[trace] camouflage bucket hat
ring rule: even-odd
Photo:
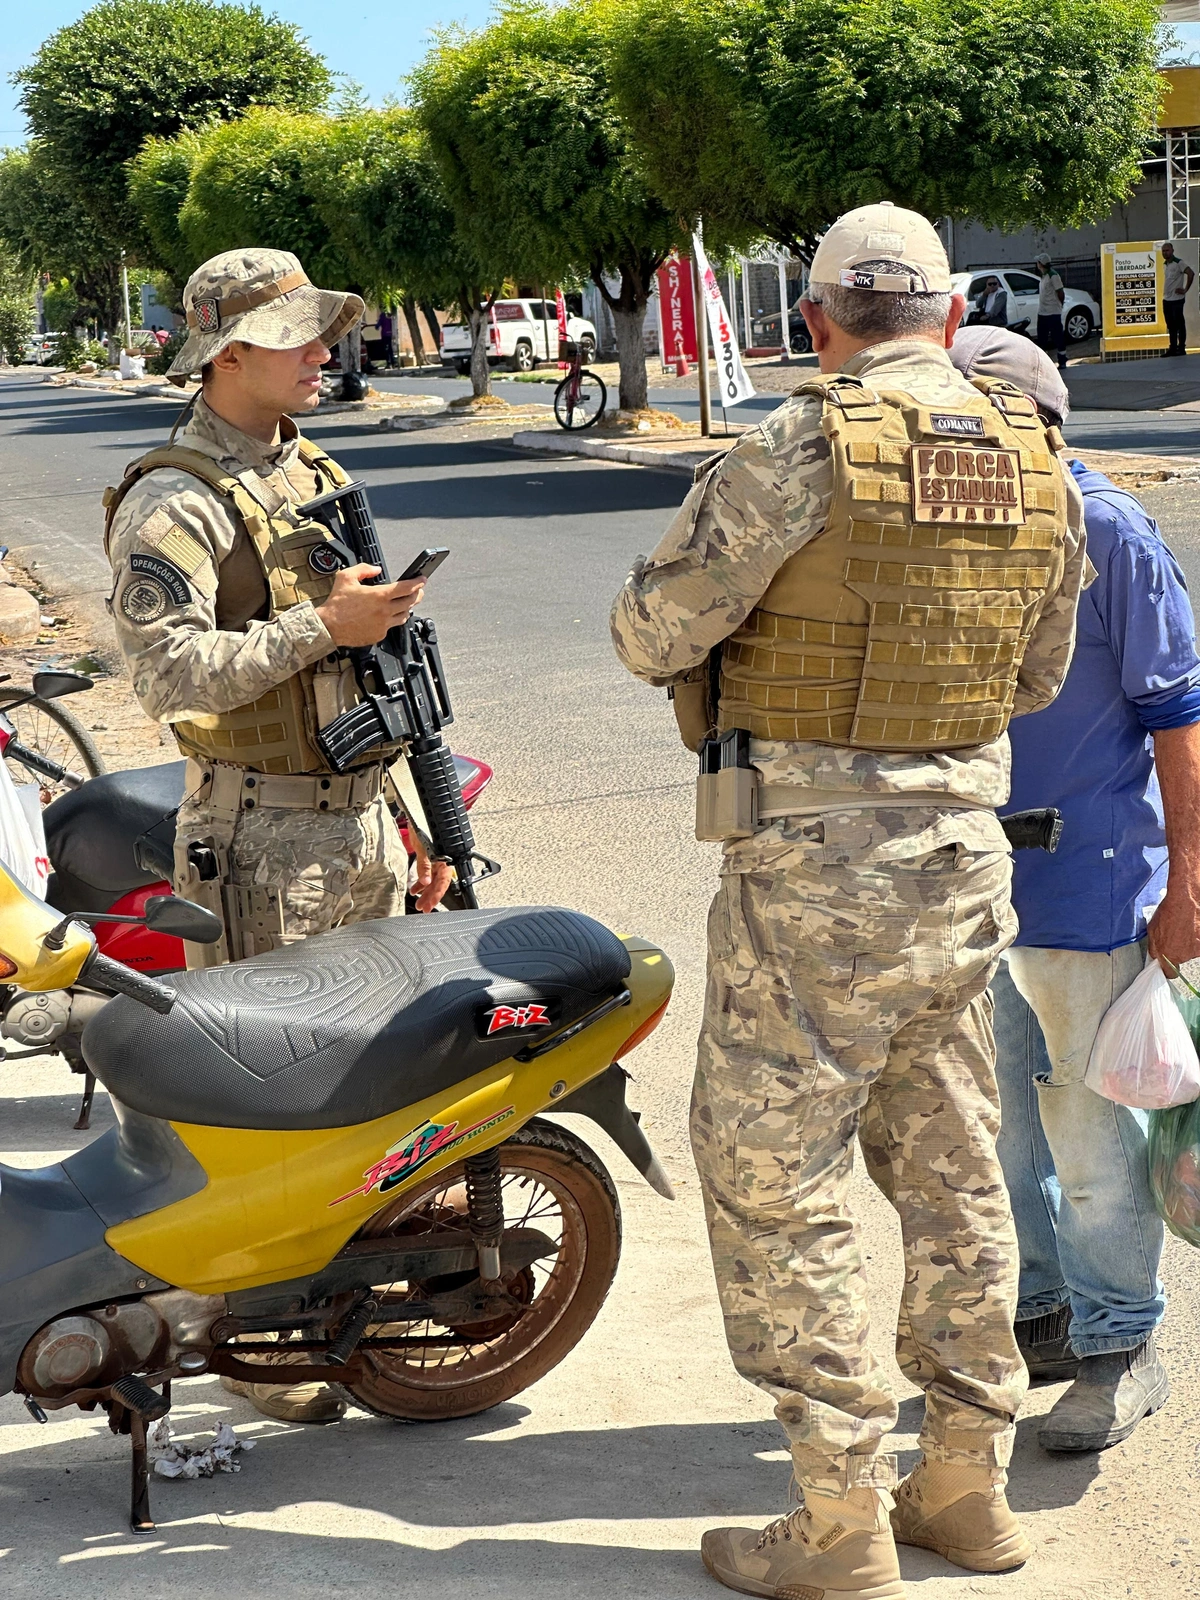
[[[297,257],[289,252],[255,248],[229,251],[210,259],[192,274],[183,293],[189,336],[166,375],[180,385],[237,339],[262,348],[284,350],[299,348],[318,338],[330,347],[361,318],[365,305],[357,294],[319,289],[311,284]]]

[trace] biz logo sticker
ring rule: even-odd
[[[551,1026],[551,1020],[544,1005],[532,1004],[521,1006],[498,1006],[484,1014],[487,1019],[486,1035],[490,1036],[501,1031]]]
[[[334,574],[342,569],[344,563],[337,551],[326,542],[314,546],[310,551],[308,557],[308,564],[313,571],[323,576]]]
[[[515,1115],[515,1106],[510,1106],[464,1129],[460,1129],[457,1120],[442,1124],[429,1121],[408,1133],[387,1151],[384,1156],[363,1173],[363,1183],[329,1203],[331,1207],[353,1198],[366,1195],[377,1189],[382,1196],[437,1157],[467,1141],[477,1137]]]

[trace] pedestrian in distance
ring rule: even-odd
[[[1080,497],[1032,403],[1007,384],[986,396],[956,373],[946,352],[964,310],[937,230],[920,215],[881,203],[842,216],[820,241],[802,308],[822,370],[701,476],[650,559],[639,557],[612,610],[617,654],[644,682],[672,687],[685,741],[703,755],[697,834],[724,840],[720,887],[709,914],[709,969],[690,1124],[728,1342],[736,1369],[774,1398],[805,1503],[761,1532],[714,1528],[701,1542],[707,1569],[728,1587],[757,1595],[903,1596],[895,1541],[930,1547],[972,1571],[1020,1566],[1030,1550],[1004,1492],[1026,1373],[1011,1328],[1017,1288],[1017,1241],[995,1148],[998,1113],[988,985],[1017,925],[1009,903],[1010,852],[994,808],[1008,800],[1008,719],[1052,702],[1067,671],[1085,565]],[[870,1170],[902,1218],[906,1271],[897,1348],[901,1369],[926,1391],[921,1461],[901,1485],[887,1441],[898,1414],[893,1388],[869,1346],[866,1280],[849,1185],[860,1127]]]
[[[1058,367],[1064,371],[1066,367],[1066,344],[1063,311],[1065,292],[1062,278],[1054,267],[1049,254],[1041,253],[1036,258],[1036,265],[1039,276],[1039,290],[1037,324],[1037,344],[1048,352],[1052,346],[1056,350]]]
[[[983,290],[974,301],[975,309],[969,320],[972,325],[982,325],[1008,328],[1008,298],[1007,291],[996,276],[987,279]]]
[[[1195,278],[1192,268],[1178,257],[1172,242],[1168,241],[1161,246],[1164,264],[1163,283],[1163,314],[1169,337],[1169,346],[1165,356],[1184,356],[1187,352],[1186,318],[1185,303]]]
[[[1051,1451],[1092,1451],[1118,1443],[1168,1398],[1169,1384],[1153,1338],[1166,1306],[1158,1272],[1164,1233],[1149,1187],[1145,1115],[1093,1093],[1083,1079],[1101,1016],[1142,970],[1148,948],[1170,974],[1200,951],[1200,668],[1192,609],[1182,573],[1156,526],[1133,495],[1075,459],[1070,467],[1083,495],[1089,559],[1098,574],[1079,602],[1076,649],[1065,683],[1053,705],[1012,725],[1012,809],[1055,805],[1065,821],[1057,853],[1029,852],[1014,863],[1013,896],[1021,928],[993,984],[1002,1124],[999,1150],[1013,1204],[1022,1260],[1015,1336],[1033,1378],[1074,1381],[1040,1426],[1038,1442]],[[1059,426],[1070,408],[1065,386],[1045,355],[1014,335],[969,330],[957,336],[950,357],[965,376],[1009,380],[1035,401],[1045,420]]]
[[[385,795],[386,765],[399,751],[372,752],[358,770],[336,775],[315,742],[315,733],[356,702],[359,693],[346,650],[378,643],[420,603],[421,581],[368,585],[377,567],[340,565],[324,527],[297,514],[297,506],[350,480],[324,451],[301,436],[291,414],[316,410],[329,349],[363,314],[359,296],[315,288],[291,253],[249,247],[220,254],[196,269],[183,292],[189,337],[167,373],[179,384],[198,373],[203,383],[181,438],[131,463],[119,488],[107,492],[106,548],[115,576],[109,608],[138,699],[151,719],[169,724],[187,762],[185,797],[177,817],[175,889],[219,915],[227,931],[218,945],[186,945],[189,968],[247,957],[349,922],[403,914],[410,865]],[[344,1414],[344,1401],[327,1385],[244,1384],[221,1380],[268,1415],[288,1421],[326,1422]],[[448,887],[449,868],[431,862],[418,845],[417,906],[432,910]]]

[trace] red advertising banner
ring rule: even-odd
[[[657,272],[660,306],[660,320],[662,332],[662,362],[669,366],[682,357],[694,366],[698,361],[698,351],[691,257],[681,258],[674,252]]]
[[[556,305],[558,336],[561,350],[568,338],[568,312],[563,292],[560,287],[556,292]],[[560,358],[558,364],[560,368],[567,368],[570,364]]]

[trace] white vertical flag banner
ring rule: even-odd
[[[755,396],[755,392],[741,358],[736,335],[715,274],[706,256],[699,231],[692,236],[694,254],[699,269],[710,334],[718,369],[718,402],[727,408]]]

